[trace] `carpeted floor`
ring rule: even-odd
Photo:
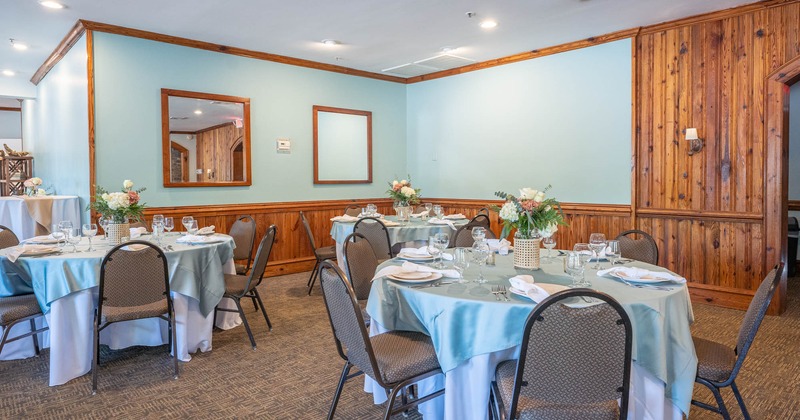
[[[254,312],[249,316],[259,348],[253,352],[243,328],[214,332],[214,351],[194,355],[191,362],[181,364],[181,378],[171,380],[171,362],[165,346],[153,348],[139,347],[110,352],[103,348],[98,395],[91,396],[90,374],[58,387],[47,387],[49,351],[37,358],[0,362],[0,419],[33,418],[240,418],[313,419],[325,417],[343,364],[336,352],[322,298],[318,288],[308,297],[305,288],[308,273],[266,279],[260,289],[275,329],[269,333],[262,317]],[[789,309],[785,316],[766,318],[738,381],[753,418],[773,419],[790,418],[800,412],[800,290],[799,279],[789,279]],[[693,328],[697,336],[733,343],[743,312],[695,304],[696,323]],[[362,392],[363,382],[360,378],[346,384],[336,418],[360,419],[381,417],[383,408],[373,404],[370,396]],[[723,393],[735,418],[741,418],[732,393],[728,389]],[[694,408],[691,418],[716,419],[721,417]],[[711,393],[696,387],[695,397],[711,401]]]

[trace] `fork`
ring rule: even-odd
[[[500,286],[492,286],[492,290],[491,292],[495,297],[497,301],[500,301]]]
[[[506,289],[505,285],[501,285],[500,287],[499,285],[501,295],[502,295],[505,300],[506,301],[510,301],[510,300],[507,293],[508,293]]]

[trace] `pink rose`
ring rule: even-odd
[[[138,203],[140,197],[138,193],[134,191],[129,191],[127,192],[129,199],[129,201],[131,205]]]
[[[526,211],[530,211],[534,209],[535,208],[537,203],[536,203],[532,200],[521,200],[520,203],[521,207]]]

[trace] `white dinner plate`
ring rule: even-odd
[[[445,220],[433,219],[429,219],[428,222],[429,224],[440,225],[448,225],[447,221]],[[451,223],[453,222],[451,221],[450,221]]]
[[[644,284],[651,283],[667,283],[682,284],[670,279],[660,278],[654,277],[634,278],[625,276],[620,273],[612,272],[607,274],[609,275],[629,282],[636,283],[640,283]]]
[[[463,215],[445,215],[447,216],[442,217],[447,220],[462,220],[467,219],[467,217]]]
[[[44,235],[42,236],[37,236],[23,241],[24,243],[33,244],[57,244],[60,240],[49,237],[49,235]]]
[[[436,280],[442,278],[442,274],[437,272],[432,272],[427,276],[422,278],[416,279],[408,279],[399,277],[395,274],[391,274],[386,277],[390,278],[390,279],[402,282],[409,283],[422,283],[431,281]]]
[[[569,287],[562,285],[557,284],[541,283],[537,283],[535,284],[543,289],[551,295],[558,292],[569,289]],[[507,289],[514,294],[525,298],[529,300],[531,299],[521,290],[517,289],[512,286]]]
[[[220,237],[206,236],[204,241],[191,241],[189,242],[185,241],[177,242],[177,244],[194,245],[212,244],[215,243],[224,242],[225,240],[224,238]]]
[[[419,280],[425,278],[430,277],[431,272],[419,271],[403,271],[392,274],[393,277],[406,280]]]
[[[37,256],[39,256],[48,255],[58,253],[61,251],[59,248],[52,248],[50,249],[29,250],[19,255],[22,257]]]
[[[420,261],[424,262],[429,261],[431,261],[435,258],[432,256],[428,256],[412,255],[404,253],[401,253],[396,256],[399,258],[410,261]]]

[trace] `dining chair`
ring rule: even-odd
[[[148,226],[145,219],[141,219],[132,223],[130,223],[130,228],[144,228],[148,231],[149,231]]]
[[[346,237],[343,246],[343,253],[345,257],[347,272],[347,278],[349,279],[357,300],[361,308],[366,325],[369,326],[371,320],[365,309],[370,292],[372,280],[379,264],[369,240],[359,233],[352,233]]]
[[[609,295],[589,289],[570,289],[552,295],[536,305],[525,323],[519,359],[502,362],[497,366],[490,396],[490,408],[495,419],[540,418],[627,419],[632,351],[632,326],[630,318],[620,304]],[[603,302],[587,307],[570,307],[568,300],[582,302],[585,298]]]
[[[361,213],[361,207],[354,205],[350,205],[345,208],[344,214],[348,216],[358,217]]]
[[[692,399],[691,404],[722,415],[726,420],[731,418],[720,392],[722,388],[730,386],[745,419],[751,418],[735,381],[749,351],[780,280],[784,264],[779,262],[767,275],[761,283],[749,305],[739,329],[736,346],[732,348],[724,344],[694,336],[692,337],[698,361],[697,375],[695,381],[710,389],[717,403],[717,407]]]
[[[320,267],[320,282],[337,350],[341,358],[345,361],[341,376],[329,410],[328,420],[333,418],[345,382],[364,373],[374,380],[380,386],[387,390],[388,401],[384,415],[384,419],[444,394],[444,389],[439,390],[425,396],[408,401],[404,398],[396,408],[394,403],[399,392],[418,381],[442,373],[430,337],[418,332],[402,331],[392,331],[369,337],[353,288],[340,268],[329,260],[325,260]],[[359,372],[349,374],[354,366]]]
[[[486,236],[487,239],[496,239],[494,232],[490,229],[490,225],[488,217],[483,215],[478,215],[465,225],[459,227],[451,238],[449,246],[450,248],[457,247],[470,247],[474,245],[474,240],[472,237],[472,230],[476,227],[481,227],[485,228]]]
[[[5,226],[0,225],[0,249],[4,249],[10,247],[18,245],[19,243],[18,237],[16,235],[11,229]]]
[[[317,248],[315,239],[309,223],[303,212],[299,211],[300,219],[304,227],[308,239],[315,256],[316,260],[307,284],[308,290],[307,294],[310,295],[319,272],[319,266],[321,262],[327,259],[336,259],[336,252],[335,245],[328,246]]]
[[[658,247],[653,237],[646,232],[634,229],[621,232],[615,239],[619,241],[621,257],[640,261],[655,265],[658,265]]]
[[[168,321],[169,339],[172,349],[174,368],[174,379],[178,378],[179,372],[174,307],[170,292],[169,275],[166,257],[159,247],[149,242],[134,240],[116,246],[109,251],[103,259],[100,266],[99,297],[94,313],[93,334],[92,393],[96,395],[99,363],[100,332],[113,323],[148,318],[160,318]]]
[[[238,217],[234,222],[229,230],[229,234],[233,239],[235,246],[233,257],[234,260],[245,261],[246,259],[246,264],[235,264],[236,274],[245,275],[250,270],[252,261],[252,253],[256,236],[256,222],[250,215],[244,215]]]
[[[260,243],[257,251],[253,268],[249,275],[227,274],[224,275],[225,283],[225,291],[222,298],[231,298],[238,309],[231,309],[219,307],[215,307],[215,316],[217,311],[231,312],[238,313],[241,318],[251,343],[253,350],[256,350],[256,344],[253,334],[241,305],[241,298],[249,298],[257,300],[270,332],[272,330],[272,326],[257,288],[261,284],[275,238],[277,229],[275,225],[271,225],[262,239]]]
[[[365,217],[356,222],[353,228],[353,233],[358,233],[369,240],[376,257],[380,261],[390,259],[394,257],[387,227],[377,218],[369,217]]]
[[[482,208],[478,210],[477,214],[480,215],[484,215],[487,217],[489,217],[490,213],[490,211],[488,207],[482,207]]]

